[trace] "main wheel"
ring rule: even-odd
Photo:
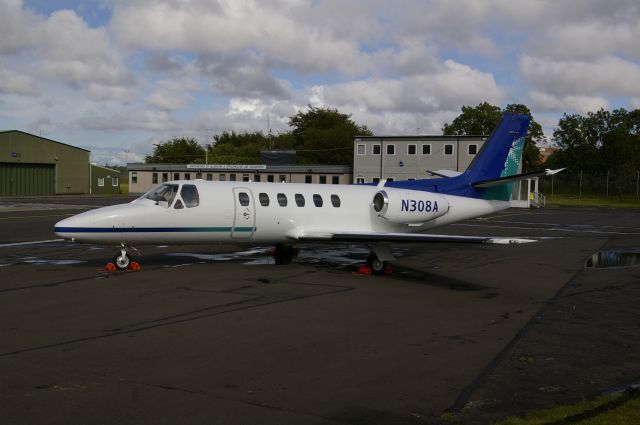
[[[386,273],[387,263],[386,261],[381,261],[374,253],[370,253],[366,260],[367,266],[371,269],[373,274],[379,275],[383,275]]]
[[[113,262],[118,270],[124,270],[128,269],[131,263],[131,258],[125,253],[126,254],[120,253],[119,253],[114,257]]]
[[[276,265],[285,265],[291,263],[293,259],[295,253],[295,249],[290,245],[281,244],[277,244],[274,249],[274,257]]]

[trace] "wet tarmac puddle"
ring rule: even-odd
[[[615,250],[603,250],[595,253],[585,261],[585,268],[610,268],[629,267],[640,266],[640,251],[636,250],[629,251]]]

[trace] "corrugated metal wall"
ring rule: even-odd
[[[51,195],[55,194],[55,164],[9,163],[0,163],[0,195],[5,196],[28,195]]]

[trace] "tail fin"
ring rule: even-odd
[[[493,132],[485,142],[480,150],[465,172],[455,177],[419,180],[407,182],[390,182],[387,186],[418,190],[430,191],[454,195],[478,198],[509,201],[513,183],[506,183],[496,187],[486,188],[474,187],[473,184],[477,182],[492,180],[515,175],[519,172],[526,136],[531,119],[529,115],[510,113],[506,112]]]

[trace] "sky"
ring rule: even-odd
[[[640,1],[631,0],[305,0],[0,0],[0,130],[16,129],[91,150],[94,163],[116,165],[140,161],[153,150],[153,145],[178,137],[194,137],[203,144],[222,131],[288,132],[289,117],[309,106],[335,108],[380,135],[441,134],[442,124],[453,121],[464,105],[475,106],[484,101],[503,107],[511,103],[526,104],[549,138],[563,114],[640,107]]]

